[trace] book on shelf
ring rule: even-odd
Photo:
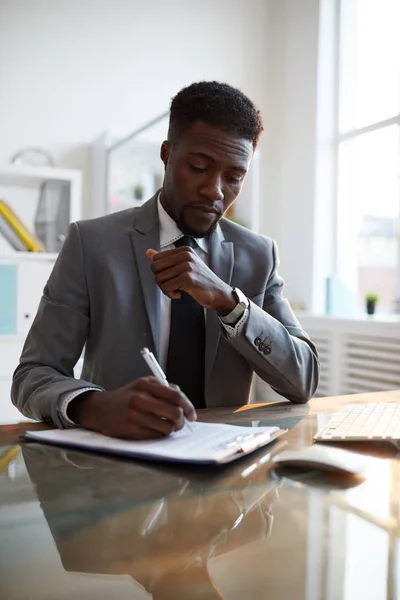
[[[31,233],[18,217],[10,206],[5,201],[0,199],[0,232],[16,251],[45,252],[46,249],[42,241],[35,235]]]

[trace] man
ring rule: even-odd
[[[131,439],[148,439],[168,435],[196,416],[195,408],[238,405],[248,402],[253,371],[292,402],[306,402],[317,388],[319,367],[316,350],[282,295],[283,282],[277,272],[277,250],[272,240],[253,233],[222,217],[240,192],[263,126],[259,112],[244,94],[224,83],[200,82],[181,90],[172,101],[168,137],[161,146],[161,158],[166,168],[162,191],[141,207],[72,225],[47,285],[13,379],[12,402],[28,417],[43,420],[58,427],[81,425],[108,435]],[[170,388],[151,377],[139,351],[144,346],[150,347],[166,372]],[[82,379],[73,379],[73,369],[85,346]]]

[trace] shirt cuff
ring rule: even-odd
[[[218,317],[221,323],[225,329],[227,333],[230,338],[236,338],[240,336],[248,319],[249,315],[249,309],[247,308],[244,312],[242,316],[239,320],[235,325],[229,325],[225,320],[224,322],[224,317]]]
[[[61,396],[59,407],[59,413],[65,427],[71,427],[78,425],[70,419],[67,414],[67,409],[70,402],[80,395],[86,392],[91,391],[102,391],[97,388],[87,387],[76,390],[72,392],[67,392]]]

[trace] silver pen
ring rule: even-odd
[[[163,370],[156,359],[154,355],[148,348],[145,347],[140,350],[140,352],[148,366],[153,374],[157,379],[159,381],[165,385],[169,386],[169,383],[165,374]],[[189,422],[185,416],[184,418],[187,426],[191,432],[194,432]]]

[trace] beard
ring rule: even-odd
[[[179,228],[183,234],[196,238],[204,238],[208,237],[213,234],[216,230],[222,217],[223,217],[223,212],[215,216],[217,216],[216,220],[213,224],[208,230],[204,231],[200,231],[194,228],[191,228],[188,224],[185,217],[185,208],[183,208],[179,214],[176,222]]]

